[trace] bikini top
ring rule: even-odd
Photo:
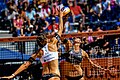
[[[48,50],[48,44],[46,44],[42,49],[44,53],[41,59],[41,62],[44,63],[49,62],[53,60],[58,59],[58,52],[52,52]]]
[[[69,52],[69,56],[67,58],[66,56],[66,61],[67,61],[73,64],[77,64],[81,63],[83,58],[82,55],[82,50],[81,48],[79,52],[75,52],[73,49]]]

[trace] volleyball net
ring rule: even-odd
[[[84,32],[80,33],[64,34],[63,33],[62,38],[68,38],[72,40],[71,38],[76,37],[80,37],[82,41],[81,47],[88,53],[92,61],[97,64],[107,69],[111,69],[110,70],[109,74],[104,71],[102,71],[91,66],[89,62],[85,60],[82,61],[82,67],[85,77],[86,80],[119,80],[120,78],[120,30],[108,30],[110,31],[92,32]],[[18,68],[20,64],[24,63],[24,61],[27,61],[32,53],[38,50],[39,47],[36,42],[36,36],[33,36],[29,37],[25,37],[7,38],[1,38],[0,41],[0,76],[10,75],[13,72]],[[63,71],[64,74],[68,74],[68,70],[73,72],[75,71],[71,64],[69,64],[62,62],[64,63],[60,63],[61,71]],[[28,74],[27,72],[27,74],[30,78],[34,77],[30,75],[33,75],[31,71],[25,71],[30,73]],[[94,41],[90,42],[89,43],[88,39],[86,39],[92,36]],[[64,47],[61,47],[59,48],[62,54],[64,53],[63,48]],[[38,59],[36,59],[35,65],[39,64]],[[63,67],[64,65],[68,66],[70,67]],[[64,79],[65,75],[62,75],[63,79]],[[62,60],[61,56],[60,58],[60,62]],[[50,38],[53,36],[47,36]],[[63,46],[63,44],[59,44],[62,46]],[[14,69],[11,67],[15,67]],[[10,69],[9,71],[7,70]],[[40,67],[42,66],[38,66]],[[37,68],[39,69],[41,68]],[[25,73],[24,75],[26,75]],[[26,78],[28,78],[27,76]]]

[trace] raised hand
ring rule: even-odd
[[[60,10],[60,15],[59,13],[60,17],[63,17],[63,11]]]

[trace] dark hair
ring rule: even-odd
[[[43,44],[42,42],[47,39],[46,34],[42,33],[41,32],[37,38],[36,39],[37,43],[41,49],[42,48],[47,44]]]
[[[44,33],[39,33],[37,39],[37,41],[41,41],[45,39],[47,39],[46,34]]]
[[[69,41],[66,39],[65,38],[62,42],[64,43],[62,44],[65,44]]]

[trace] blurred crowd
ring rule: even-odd
[[[51,33],[57,32],[59,19],[59,13],[58,15],[59,8],[62,8],[62,6],[66,6],[70,7],[71,11],[71,15],[65,23],[65,33],[75,32],[90,31],[94,31],[99,27],[103,30],[107,30],[112,29],[119,28],[120,10],[120,1],[118,0],[91,0],[93,1],[85,0],[5,0],[3,1],[1,0],[1,4],[5,4],[2,10],[1,11],[1,15],[0,22],[4,24],[2,24],[0,25],[1,29],[9,29],[12,33],[13,31],[14,36],[28,36],[35,35],[40,32],[45,31]],[[76,25],[73,23],[77,22],[78,24]],[[90,27],[91,29],[91,30],[89,29]],[[2,6],[4,5],[0,5]],[[6,9],[5,7],[6,5]]]
[[[10,31],[13,35],[13,37],[26,36],[31,36],[36,35],[42,32],[46,32],[50,34],[53,34],[58,31],[59,21],[59,9],[63,7],[64,6],[69,7],[71,10],[71,14],[66,22],[65,21],[64,28],[64,33],[69,34],[67,33],[78,32],[91,32],[96,31],[111,30],[115,30],[120,29],[120,0],[1,0],[0,3],[0,9],[1,7],[4,9],[1,9],[0,14],[0,29],[6,29]],[[102,56],[101,53],[107,54],[105,53],[111,53],[111,47],[113,47],[113,44],[119,43],[119,38],[117,37],[112,38],[114,39],[110,39],[111,35],[109,38],[105,36],[101,36],[95,37],[90,36],[88,37],[84,37],[80,40],[82,41],[81,47],[83,47],[83,49],[88,50],[88,54],[89,53],[101,54],[100,55],[96,57],[100,57]],[[105,55],[108,56],[108,55],[109,54]],[[117,42],[116,40],[117,38]]]

